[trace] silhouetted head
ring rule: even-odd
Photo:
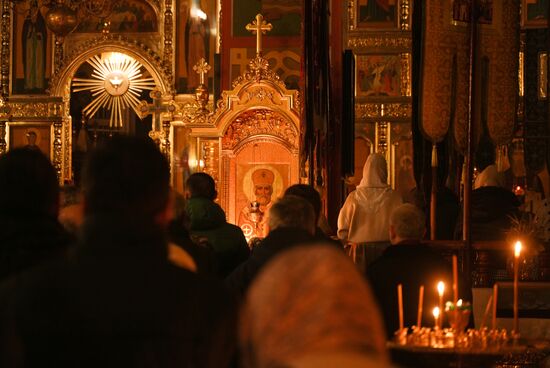
[[[211,200],[215,200],[217,196],[217,192],[215,188],[215,181],[210,175],[200,172],[190,175],[186,182],[186,188],[189,193],[190,198],[205,198]]]
[[[312,206],[314,210],[316,217],[316,224],[319,218],[321,210],[321,198],[318,192],[313,186],[304,184],[296,184],[287,188],[284,195],[292,195],[300,197],[304,199],[309,202]]]
[[[390,240],[393,245],[405,240],[412,240],[417,241],[423,239],[426,229],[424,213],[419,208],[414,205],[406,203],[408,204],[403,204],[393,210],[390,217],[390,227],[389,231],[390,235]]]
[[[59,187],[56,172],[49,160],[43,153],[38,150],[30,148],[15,148],[0,156],[0,194],[0,212],[6,215],[14,214],[31,215],[46,215],[56,217],[59,209]]]
[[[84,201],[85,215],[104,214],[115,214],[130,218],[140,218],[146,220],[156,220],[157,216],[164,213],[168,208],[170,193],[169,181],[170,177],[168,162],[151,139],[123,136],[117,136],[100,145],[89,154],[83,169],[82,190]]]
[[[297,228],[305,230],[313,235],[316,229],[315,214],[313,208],[306,200],[300,197],[292,195],[286,195],[275,202],[269,210],[268,223],[270,231],[279,228]]]

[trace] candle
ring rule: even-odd
[[[445,289],[445,285],[443,281],[439,281],[441,282],[438,282],[437,287],[439,298],[439,311],[443,311],[443,298]],[[442,328],[442,318],[438,320],[440,324],[438,327]]]
[[[456,302],[458,299],[458,263],[457,256],[453,254],[452,258],[453,278],[453,286],[452,284],[453,290],[453,302]]]
[[[417,318],[417,325],[419,329],[421,326],[423,310],[424,289],[424,288],[423,284],[419,289],[418,311]]]
[[[399,323],[399,331],[403,330],[404,329],[403,310],[403,303],[402,288],[402,284],[398,284],[398,295]]]
[[[440,309],[439,307],[435,307],[432,312],[435,320],[435,327],[438,328],[439,328],[439,323]]]
[[[513,288],[514,298],[513,303],[514,325],[513,329],[515,334],[519,334],[519,329],[518,306],[518,286],[519,264],[519,258],[521,253],[522,245],[520,241],[516,241],[514,249],[514,279]]]
[[[493,296],[491,295],[488,300],[480,327],[480,329],[481,331],[484,327],[486,323],[487,318],[491,309],[493,298]]]
[[[495,330],[496,330],[496,319],[497,311],[498,291],[498,285],[495,283],[493,287],[493,304],[492,323],[492,329]]]

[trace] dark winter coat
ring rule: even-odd
[[[282,252],[297,245],[315,242],[315,238],[311,234],[304,230],[296,228],[277,228],[270,232],[253,251],[249,259],[232,272],[225,280],[225,284],[228,289],[236,295],[243,297],[251,283],[259,272],[269,261]]]
[[[496,240],[504,240],[511,224],[511,218],[518,216],[520,203],[516,196],[510,191],[506,189],[494,186],[485,186],[472,191],[471,202],[471,236],[473,241]],[[462,216],[459,216],[457,223],[456,234],[458,239],[462,239]]]
[[[14,215],[8,216],[0,214],[0,281],[10,276],[54,258],[64,256],[67,249],[74,240],[54,217],[42,215]]]
[[[208,241],[202,242],[197,242],[193,241],[187,229],[181,224],[176,222],[172,222],[169,227],[169,234],[170,240],[187,252],[193,259],[197,267],[197,272],[207,275],[216,275],[217,270],[215,257],[214,256],[214,251]]]
[[[226,367],[232,355],[236,320],[234,305],[220,284],[173,265],[167,260],[167,245],[164,232],[149,223],[122,223],[120,216],[100,219],[88,219],[83,226],[81,242],[68,259],[22,274],[0,288],[0,338],[8,339],[0,342],[0,367],[11,367],[8,359],[16,357],[18,352],[22,350],[25,367]]]
[[[417,316],[419,292],[420,285],[424,285],[423,319],[423,326],[434,326],[432,311],[434,307],[438,305],[438,298],[436,286],[439,281],[444,281],[446,286],[445,301],[452,300],[452,267],[443,257],[426,245],[415,242],[409,242],[389,246],[378,259],[368,266],[366,273],[383,315],[388,339],[392,337],[395,331],[399,330],[397,288],[398,284],[403,284],[404,327],[411,327],[417,323]],[[459,298],[472,302],[471,293],[459,279]]]
[[[249,249],[245,238],[241,229],[237,226],[227,223],[224,212],[219,205],[210,200],[203,198],[190,198],[187,203],[186,210],[190,220],[190,232],[193,237],[205,237],[213,248],[218,270],[218,275],[223,279],[240,264],[248,258],[249,254]]]

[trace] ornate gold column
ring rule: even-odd
[[[174,68],[173,56],[174,52],[173,47],[173,36],[174,30],[173,21],[172,0],[165,0],[164,4],[165,8],[164,17],[164,49],[163,56],[165,68],[169,69],[170,73],[167,74],[173,75],[173,66]]]
[[[5,138],[6,136],[6,121],[8,121],[10,117],[10,109],[7,103],[4,98],[0,95],[0,154],[5,153],[7,148],[7,143]]]
[[[7,0],[2,0],[2,16],[0,30],[1,30],[0,67],[0,77],[1,95],[5,97],[9,95],[10,74],[10,69],[11,25],[11,1]],[[4,139],[2,135],[0,139]]]

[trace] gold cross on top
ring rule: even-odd
[[[273,28],[271,24],[266,22],[261,14],[257,14],[253,22],[246,25],[246,29],[256,35],[257,44],[256,47],[257,51],[256,52],[257,55],[261,55],[262,51],[262,35],[269,31]]]
[[[193,70],[200,76],[200,84],[205,84],[205,76],[209,71],[211,68],[203,57],[197,63],[197,64],[193,66]]]

